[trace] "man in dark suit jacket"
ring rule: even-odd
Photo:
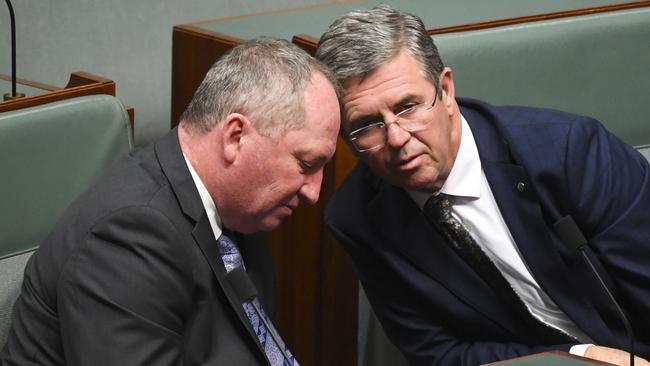
[[[444,66],[419,17],[382,6],[369,10],[351,12],[336,20],[320,40],[316,57],[332,68],[343,87],[341,133],[361,160],[333,196],[326,209],[326,223],[350,254],[370,302],[389,337],[413,365],[475,365],[548,350],[562,350],[617,364],[628,364],[627,337],[622,323],[580,255],[563,243],[553,227],[557,221],[570,214],[589,241],[586,251],[614,291],[627,313],[636,335],[636,352],[643,357],[650,357],[650,172],[647,161],[632,148],[622,143],[595,120],[555,111],[518,107],[494,107],[476,100],[456,99],[451,69]],[[435,219],[446,208],[452,211],[439,222],[452,223],[454,235]],[[638,357],[636,365],[648,365],[648,361]],[[434,210],[435,202],[445,202]]]
[[[274,228],[302,201],[312,204],[318,199],[323,166],[334,152],[339,123],[339,107],[331,73],[324,66],[287,41],[263,38],[238,46],[212,66],[177,127],[155,144],[135,151],[120,160],[96,184],[73,203],[27,265],[22,293],[15,306],[11,334],[0,356],[1,365],[284,365],[284,359],[267,357],[271,341],[246,312],[226,274],[225,258],[218,244],[225,232],[239,249],[247,272],[260,291],[259,299],[267,313],[271,311],[274,274],[269,254],[262,237],[253,233]],[[292,365],[299,365],[287,349]]]

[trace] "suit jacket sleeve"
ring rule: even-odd
[[[650,357],[650,339],[647,330],[650,326],[650,245],[650,169],[647,161],[643,156],[608,132],[596,121],[589,119],[572,125],[569,135],[565,173],[570,206],[567,213],[572,215],[588,240],[587,251],[625,309],[637,335],[638,340],[645,344],[641,351],[645,350],[644,357]],[[596,282],[588,285],[596,287]],[[620,326],[617,320],[615,326]]]
[[[108,215],[95,224],[83,239],[85,243],[68,261],[59,281],[59,296],[57,300],[60,325],[67,365],[176,365],[182,363],[181,352],[183,345],[181,336],[184,319],[191,305],[193,283],[191,270],[185,267],[188,261],[182,247],[181,238],[170,221],[160,212],[148,207],[128,207]]]

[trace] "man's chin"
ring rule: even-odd
[[[276,215],[269,217],[268,217],[260,223],[259,231],[270,231],[275,229],[280,226],[286,217],[290,216],[290,214],[288,215]]]
[[[271,212],[264,216],[259,215],[254,220],[252,216],[249,216],[249,220],[247,222],[246,227],[241,230],[236,230],[244,234],[257,232],[262,231],[270,231],[275,229],[282,224],[283,220],[292,215],[292,209],[286,206],[282,206],[281,208]]]
[[[427,192],[432,193],[436,191],[437,190],[434,185],[433,183],[429,182],[423,183],[425,182],[419,182],[415,183],[410,183],[402,187],[406,190],[415,191]]]
[[[406,190],[431,192],[435,191],[435,184],[434,180],[426,177],[420,176],[413,174],[414,175],[393,177],[392,181],[390,181],[391,184]]]

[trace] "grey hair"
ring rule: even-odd
[[[350,77],[363,77],[394,57],[403,49],[407,50],[417,61],[424,76],[433,83],[439,96],[441,94],[439,75],[444,67],[436,46],[432,39],[428,34],[422,20],[413,14],[396,10],[387,5],[380,5],[371,9],[357,10],[348,13],[338,18],[320,38],[315,57],[332,69],[337,79],[341,82]]]
[[[185,124],[191,132],[208,132],[231,113],[239,113],[249,118],[257,131],[265,136],[278,136],[291,129],[297,129],[303,126],[305,117],[304,102],[304,91],[312,76],[316,72],[325,76],[332,84],[336,93],[340,95],[340,87],[332,73],[328,68],[301,49],[288,41],[269,37],[259,37],[236,46],[212,65],[188,106],[181,116],[181,122]]]

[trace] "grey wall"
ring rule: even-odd
[[[118,98],[124,103],[134,106],[136,118],[136,145],[142,145],[159,137],[169,129],[171,90],[171,42],[173,25],[187,23],[199,20],[225,17],[324,2],[315,0],[125,0],[13,0],[12,4],[16,13],[18,77],[64,87],[70,73],[76,71],[88,71],[116,81]],[[4,1],[0,1],[0,74],[11,74],[9,13]]]

